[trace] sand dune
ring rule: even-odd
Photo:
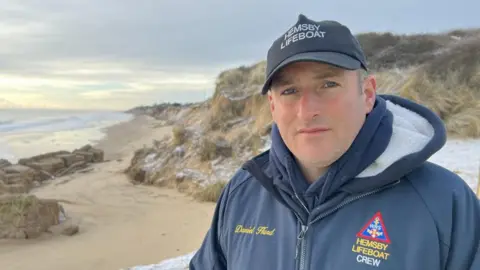
[[[99,270],[107,270],[124,268],[135,265],[153,263],[193,251],[198,247],[209,224],[214,207],[213,203],[200,203],[187,196],[172,190],[153,187],[132,185],[121,171],[128,166],[133,151],[170,131],[170,127],[154,128],[155,122],[151,119],[144,117],[109,128],[107,137],[96,145],[105,150],[107,159],[111,161],[93,166],[94,170],[88,173],[59,178],[31,192],[39,197],[60,199],[71,203],[63,203],[66,213],[80,224],[80,233],[70,237],[45,235],[39,239],[18,241],[0,241],[0,269],[37,270],[67,269],[76,270],[94,269]]]

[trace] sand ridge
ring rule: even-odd
[[[150,117],[138,117],[131,121],[110,127],[107,131],[107,137],[97,143],[96,147],[103,149],[108,162],[94,165],[91,172],[58,178],[31,192],[39,197],[61,199],[67,214],[80,224],[80,233],[71,237],[46,235],[34,240],[0,240],[0,269],[37,270],[67,269],[76,270],[94,269],[105,270],[125,268],[130,266],[157,263],[162,260],[191,252],[198,248],[210,223],[214,208],[214,203],[200,203],[175,190],[131,184],[122,172],[128,165],[133,152],[145,145],[150,145],[153,139],[159,139],[171,131],[170,127],[155,127],[159,125]]]

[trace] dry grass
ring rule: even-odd
[[[423,104],[429,108],[434,112],[445,122],[448,132],[453,135],[461,137],[476,137],[480,136],[480,101],[477,94],[469,87],[460,83],[453,87],[449,87],[449,85],[454,85],[457,80],[455,73],[451,73],[446,80],[433,80],[429,78],[424,74],[419,74],[411,78],[400,90],[400,95],[409,99]]]
[[[392,70],[387,70],[374,73],[377,83],[377,92],[381,94],[398,94],[399,89],[404,85],[409,78],[409,76],[413,73],[411,69],[390,69]]]
[[[184,126],[180,125],[176,125],[178,126],[173,127],[172,132],[173,139],[173,143],[176,147],[185,143],[187,138],[187,131]]]
[[[63,210],[56,200],[41,200],[33,195],[11,195],[9,196],[4,196],[0,198],[0,238],[33,238],[37,237],[43,232],[47,231],[50,226],[57,225],[59,222],[59,213]]]
[[[437,51],[447,47],[457,40],[446,34],[439,34],[435,35],[431,34],[397,35],[388,32],[386,33],[364,33],[356,35],[366,55],[368,63],[371,69],[376,70],[384,70],[394,68],[403,68],[412,66],[422,64],[435,58]]]
[[[211,202],[217,202],[227,182],[223,181],[219,181],[221,182],[216,182],[212,184],[210,184],[202,188],[193,194],[193,197],[198,200],[202,201]]]
[[[267,97],[258,93],[253,95],[247,100],[245,108],[245,115],[250,117],[254,117],[255,121],[253,131],[257,133],[262,133],[268,125],[272,124],[272,118]]]
[[[217,78],[215,92],[211,100],[210,107],[206,121],[207,126],[209,130],[217,130],[226,131],[229,127],[225,124],[237,118],[254,116],[258,116],[262,112],[266,102],[265,97],[259,94],[265,79],[265,74],[266,62],[262,61],[248,67],[244,66],[237,68],[227,70],[219,74]]]
[[[446,50],[431,61],[425,64],[423,68],[429,79],[434,80],[440,80],[450,84],[446,87],[453,88],[458,84],[464,85],[468,87],[473,91],[480,93],[480,36],[464,40]],[[453,81],[451,76],[453,72],[454,79]]]
[[[253,132],[260,132],[264,130],[266,126],[270,125],[272,123],[272,119],[268,104],[267,98],[259,93],[255,93],[243,99],[236,100],[232,100],[220,95],[216,96],[212,101],[210,108],[208,112],[208,116],[204,121],[207,131],[218,131],[227,132],[232,129],[230,123],[235,120],[253,117],[254,121]]]
[[[260,154],[260,150],[263,146],[263,142],[261,136],[262,135],[258,133],[254,133],[248,129],[244,129],[242,130],[234,131],[232,135],[232,145],[236,146],[235,150],[241,152],[250,150],[254,155]]]
[[[469,37],[444,47],[441,53],[436,53],[436,57],[417,66],[414,65],[404,69],[392,69],[379,71],[375,73],[379,93],[396,94],[424,105],[436,113],[444,122],[450,136],[464,138],[480,136],[480,36],[472,36],[474,31],[457,34]],[[434,37],[440,44],[444,36]]]
[[[218,77],[217,77],[215,94],[220,94],[224,91],[232,92],[232,91],[240,88],[248,82],[249,72],[250,74],[250,68],[242,66],[237,68],[224,71],[224,72],[220,73]]]
[[[480,137],[480,38],[463,41],[440,55],[432,61],[422,66],[414,73],[400,90],[400,95],[407,98],[425,105],[436,113],[445,123],[448,131],[451,135],[464,138],[469,137]]]
[[[260,135],[256,134],[252,134],[249,138],[247,142],[247,144],[250,148],[252,151],[253,155],[257,155],[260,154],[260,150],[262,147],[263,146],[262,141]]]
[[[26,212],[27,212],[29,208],[35,205],[38,201],[32,196],[27,196],[21,195],[19,196],[15,196],[5,200],[0,201],[0,212],[1,220],[5,221],[6,220],[11,220],[15,224],[16,224],[15,220],[22,216]]]
[[[266,61],[262,61],[249,66],[243,66],[236,68],[231,69],[221,72],[217,78],[215,92],[214,96],[225,93],[227,93],[232,96],[234,96],[237,94],[242,94],[243,90],[248,86],[259,85],[263,84],[265,77]]]
[[[215,142],[212,141],[207,138],[204,138],[201,143],[200,145],[199,154],[201,161],[206,161],[215,159],[217,156],[216,146]]]
[[[261,61],[251,67],[248,80],[248,84],[251,85],[263,85],[264,81],[265,81],[266,61]]]
[[[204,119],[207,129],[208,130],[213,131],[217,130],[226,131],[227,127],[226,124],[231,120],[244,116],[243,112],[245,108],[245,100],[231,100],[223,95],[216,95],[212,100],[210,108],[208,112],[208,116]]]
[[[468,29],[454,29],[447,32],[446,35],[450,36],[463,37],[461,38],[472,36],[476,36],[480,35],[480,29],[476,28],[472,28]]]
[[[229,142],[225,140],[222,136],[215,136],[214,138],[210,138],[206,137],[203,138],[200,144],[199,152],[200,160],[204,162],[205,161],[213,160],[220,156],[227,157],[231,157],[233,153],[232,148],[229,143]]]
[[[384,33],[378,33],[371,32],[367,33],[363,33],[356,36],[360,43],[366,55],[367,59],[369,59],[373,57],[380,51],[394,46],[398,43],[401,38],[398,36],[388,32]]]

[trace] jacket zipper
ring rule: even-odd
[[[299,250],[300,250],[300,254],[299,269],[303,270],[305,267],[306,244],[305,241],[305,235],[308,229],[308,226],[304,225],[302,225],[301,228],[301,230],[298,236],[297,235],[297,240],[296,259],[297,259],[299,254]]]
[[[301,230],[297,238],[297,242],[296,253],[295,258],[298,259],[298,255],[300,255],[298,267],[299,270],[305,270],[306,245],[306,241],[305,236],[308,229],[311,225],[321,219],[322,219],[338,210],[346,205],[351,203],[362,198],[372,195],[379,192],[383,190],[394,186],[401,182],[399,180],[385,187],[378,188],[372,191],[361,194],[357,196],[351,198],[343,202],[334,208],[326,212],[305,225],[303,223],[296,212],[295,214],[297,217],[301,224]]]
[[[310,213],[310,211],[308,209],[299,197],[297,193],[295,191],[294,193],[296,198],[306,211],[309,215]]]
[[[299,254],[299,249],[300,251],[300,256],[299,269],[304,269],[305,265],[305,261],[306,245],[304,240],[305,236],[306,233],[308,229],[308,225],[304,225],[303,223],[297,214],[296,215],[298,220],[300,221],[301,225],[301,230],[298,236],[297,237],[297,242],[295,259],[297,259]],[[299,197],[297,193],[295,191],[294,193],[296,198],[303,207],[308,214],[309,215],[310,215],[310,211],[308,209]]]

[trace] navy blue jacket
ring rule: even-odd
[[[270,149],[246,162],[236,173],[226,186],[217,204],[212,223],[200,248],[190,262],[190,269],[205,270],[263,270],[267,269],[284,270],[300,269],[357,270],[363,269],[416,270],[480,270],[480,202],[471,189],[459,176],[442,167],[427,161],[429,157],[441,148],[446,143],[446,130],[441,120],[425,107],[397,96],[379,95],[373,109],[349,150],[316,182],[308,185],[292,155],[283,142],[275,125],[272,129],[272,145]]]

